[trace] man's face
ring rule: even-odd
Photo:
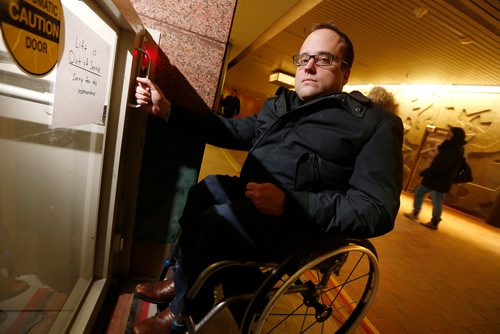
[[[314,60],[312,57],[306,66],[297,67],[295,79],[295,90],[298,95],[303,101],[307,101],[315,97],[335,92],[341,92],[343,87],[347,83],[350,72],[342,63],[334,61],[331,65],[321,67],[314,64]],[[311,33],[306,39],[301,47],[300,54],[306,53],[310,55],[314,55],[328,53],[336,56],[341,59],[343,58],[343,46],[341,38],[333,31],[329,29],[319,29]]]

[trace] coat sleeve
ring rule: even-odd
[[[400,195],[402,188],[402,152],[403,128],[401,120],[397,117],[392,117],[382,122],[358,154],[346,191],[326,190],[318,193],[290,191],[286,196],[286,214],[297,214],[296,209],[305,211],[311,220],[321,225],[324,230],[330,233],[347,237],[368,238],[384,234],[393,229],[400,202]]]
[[[205,142],[212,145],[225,148],[239,150],[250,150],[254,138],[258,114],[240,119],[229,119],[222,116],[207,112],[200,112],[182,108],[178,106],[172,105],[171,112],[169,119],[169,126],[180,127],[191,133]]]

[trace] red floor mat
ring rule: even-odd
[[[48,333],[59,312],[64,304],[67,297],[66,295],[47,288],[38,288],[29,301],[10,326],[5,333],[7,334],[32,333],[42,334],[43,333]]]

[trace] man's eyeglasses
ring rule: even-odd
[[[315,55],[310,55],[305,53],[298,55],[292,56],[293,62],[296,66],[301,67],[306,66],[309,62],[312,57],[314,60],[314,64],[318,66],[327,66],[332,65],[333,62],[337,62],[345,64],[348,68],[348,63],[334,55],[327,53],[323,53]]]

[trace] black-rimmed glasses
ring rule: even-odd
[[[333,64],[333,62],[337,62],[342,63],[348,66],[348,63],[345,61],[332,54],[326,53],[321,53],[316,55],[312,55],[305,53],[301,54],[292,56],[293,63],[297,66],[300,67],[306,66],[309,62],[312,57],[314,60],[314,64],[318,66],[328,66]]]

